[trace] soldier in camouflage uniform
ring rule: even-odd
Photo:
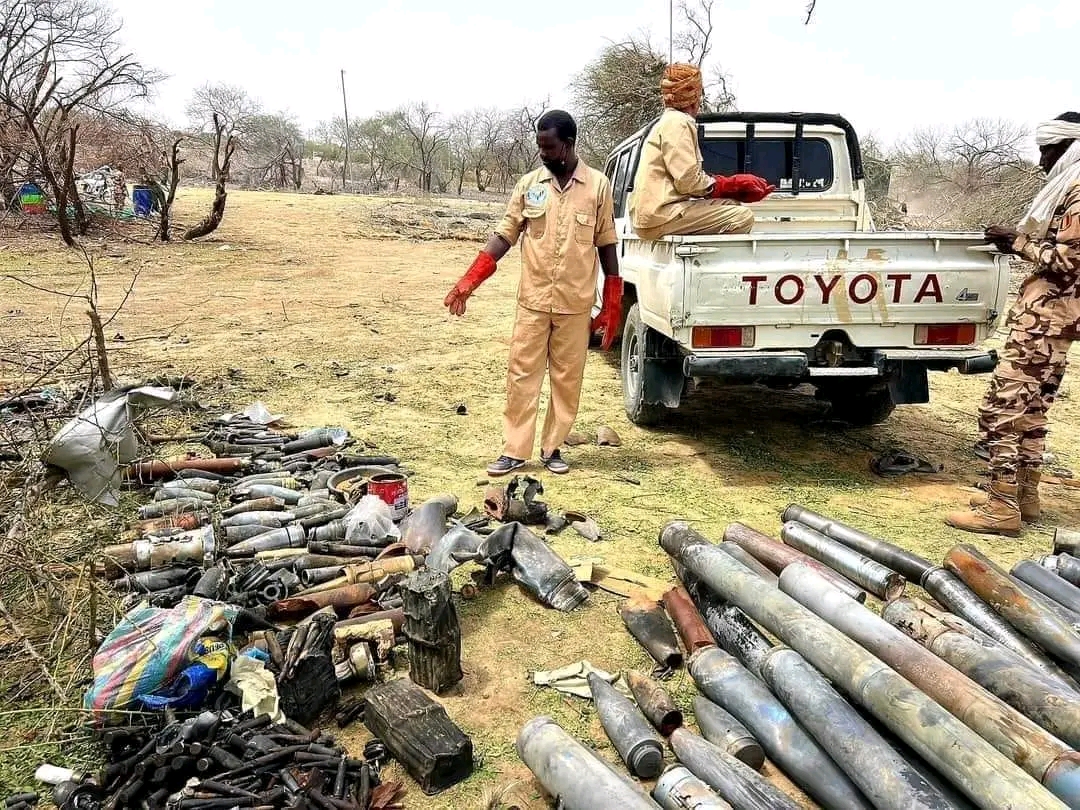
[[[947,514],[946,523],[967,531],[1017,536],[1023,522],[1039,518],[1038,490],[1047,426],[1047,411],[1057,393],[1065,371],[1069,347],[1080,335],[1080,113],[1067,113],[1038,127],[1036,135],[1040,151],[1040,163],[1049,180],[1018,227],[990,226],[984,236],[1002,252],[1020,256],[1036,266],[1032,274],[1022,283],[1017,300],[1008,316],[1009,335],[980,410],[980,429],[989,446],[991,478],[987,496],[973,498],[971,510]]]

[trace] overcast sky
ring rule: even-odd
[[[454,13],[448,0],[310,0],[301,3],[276,0],[187,0],[178,6],[137,0],[112,0],[124,23],[124,35],[144,62],[169,74],[156,99],[157,109],[179,124],[192,89],[208,80],[243,86],[269,110],[294,112],[306,129],[341,112],[340,69],[346,71],[350,117],[360,117],[413,100],[427,100],[447,114],[477,106],[511,106],[550,95],[552,106],[569,105],[567,86],[572,76],[610,40],[646,28],[667,48],[668,0],[548,0],[536,3],[457,0]],[[1068,109],[1080,109],[1080,15],[1069,10],[1078,0],[1048,0],[1040,4],[992,0],[819,0],[811,25],[803,26],[804,0],[716,0],[716,55],[732,78],[740,109],[822,111],[846,115],[862,135],[873,133],[890,142],[916,126],[954,123],[972,116],[1007,117],[1031,126]]]

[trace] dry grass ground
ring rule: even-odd
[[[401,457],[416,472],[410,484],[414,500],[445,491],[455,492],[465,510],[480,503],[484,465],[499,450],[505,366],[518,270],[516,250],[471,301],[465,319],[453,319],[442,306],[443,296],[472,260],[487,225],[467,214],[485,208],[478,203],[431,203],[232,192],[222,228],[204,243],[166,245],[112,244],[97,261],[102,310],[116,306],[136,268],[141,273],[132,296],[110,330],[113,365],[126,377],[167,371],[218,382],[204,396],[214,408],[236,408],[259,398],[297,425],[343,425],[368,444]],[[698,396],[659,430],[635,429],[624,417],[615,358],[594,353],[589,360],[578,428],[587,433],[610,424],[624,439],[620,449],[585,446],[568,451],[575,470],[563,479],[545,476],[546,500],[555,508],[575,508],[595,516],[609,539],[596,546],[565,533],[553,545],[564,556],[601,555],[608,563],[666,579],[671,570],[655,539],[665,520],[684,517],[713,538],[735,519],[775,534],[781,510],[792,501],[807,505],[938,559],[952,544],[973,539],[942,525],[940,514],[967,499],[981,464],[972,455],[976,409],[988,378],[933,375],[931,405],[902,407],[884,426],[843,432],[821,420],[822,407],[801,393],[730,391]],[[646,656],[627,635],[615,611],[617,598],[599,591],[584,610],[567,615],[544,609],[509,584],[462,605],[464,682],[443,701],[452,717],[472,736],[482,763],[468,783],[431,799],[411,788],[407,808],[479,808],[484,791],[519,780],[522,808],[546,807],[514,751],[515,733],[528,718],[547,712],[606,756],[615,756],[587,702],[532,687],[530,673],[585,658],[604,669],[649,668]],[[71,341],[85,336],[80,314],[62,316],[64,301],[0,280],[0,336],[4,343],[34,335],[62,334]],[[0,275],[10,274],[50,288],[69,289],[86,268],[79,254],[17,238],[0,248]],[[1003,564],[1048,549],[1053,525],[1080,523],[1080,493],[1061,487],[1044,487],[1047,515],[1018,541],[979,538],[978,543]],[[943,474],[883,480],[869,473],[869,458],[896,445],[945,465]],[[1080,463],[1078,407],[1067,382],[1053,414],[1051,448],[1066,468]],[[50,750],[23,746],[11,703],[0,706],[0,725],[13,731],[0,744],[0,777],[25,779],[36,760]],[[209,204],[209,192],[189,189],[177,200],[181,218],[193,222]],[[685,706],[693,692],[687,676],[680,672],[670,684]],[[9,367],[0,366],[0,390],[17,382]],[[0,645],[16,661],[16,646]]]

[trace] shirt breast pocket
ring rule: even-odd
[[[544,235],[546,228],[546,207],[540,207],[524,206],[522,213],[526,226],[526,232],[530,238],[541,239]]]
[[[585,245],[592,245],[594,241],[595,223],[595,214],[587,211],[581,211],[579,210],[574,212],[574,234],[576,242]]]

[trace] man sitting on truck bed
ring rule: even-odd
[[[644,141],[629,205],[629,213],[634,230],[641,239],[654,240],[670,235],[699,235],[750,232],[754,221],[753,211],[740,204],[760,201],[775,189],[764,179],[751,174],[721,175],[711,176],[704,172],[695,119],[700,110],[703,90],[700,70],[692,65],[674,64],[666,67],[661,86],[665,110]]]

